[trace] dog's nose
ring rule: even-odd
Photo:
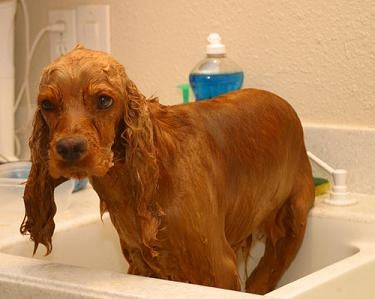
[[[81,137],[71,137],[67,138],[63,138],[58,141],[56,145],[56,150],[57,152],[64,160],[69,161],[73,161],[77,160],[82,157],[82,156],[87,150],[87,141],[85,138]]]

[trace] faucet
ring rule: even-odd
[[[343,169],[335,169],[319,158],[311,152],[307,151],[308,157],[320,167],[328,172],[333,178],[333,184],[330,193],[330,197],[325,199],[324,202],[331,205],[340,206],[352,205],[358,202],[357,200],[349,197],[349,193],[347,191],[346,180],[347,174],[347,170]]]

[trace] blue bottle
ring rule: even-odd
[[[243,71],[236,63],[229,59],[226,55],[225,45],[222,44],[220,35],[216,33],[212,33],[207,37],[208,43],[206,49],[206,58],[199,62],[190,73],[189,78],[190,84],[195,95],[196,100],[203,100],[212,98],[241,88],[243,81]]]

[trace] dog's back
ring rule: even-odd
[[[250,240],[253,234],[261,230],[266,234],[268,251],[275,251],[275,256],[280,255],[282,262],[263,258],[264,263],[273,269],[273,274],[267,274],[270,270],[260,263],[248,282],[248,291],[262,293],[272,289],[295,255],[303,236],[307,213],[312,204],[314,197],[311,170],[304,144],[301,124],[295,112],[287,102],[272,93],[253,89],[247,89],[227,94],[212,100],[163,108],[153,114],[154,122],[159,124],[156,136],[160,143],[157,147],[161,148],[168,143],[172,150],[164,152],[159,158],[160,166],[164,170],[160,179],[158,200],[165,212],[166,231],[161,235],[170,240],[170,249],[180,262],[178,280],[202,283],[201,273],[207,277],[213,276],[214,280],[206,284],[238,289],[235,267],[235,252],[241,247],[250,247]],[[215,260],[216,265],[210,263],[209,273],[199,270],[204,259]],[[192,271],[191,266],[196,268],[196,277],[184,277],[184,269],[188,268]],[[277,243],[281,243],[288,239],[290,249],[277,249]],[[192,251],[192,256],[188,263],[184,262],[186,249]],[[232,280],[222,273],[231,273],[228,268],[232,269]],[[202,240],[211,245],[202,246]],[[298,219],[293,221],[294,213]],[[219,263],[224,259],[224,265]],[[269,281],[269,276],[275,277]]]

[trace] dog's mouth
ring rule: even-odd
[[[105,150],[92,153],[88,153],[82,158],[71,161],[67,161],[57,156],[52,152],[50,152],[49,167],[49,171],[52,177],[57,178],[61,177],[70,178],[81,179],[87,177],[98,176],[100,177],[105,175],[113,165],[113,155],[112,151]]]
[[[71,167],[69,168],[61,169],[58,174],[52,170],[52,171],[50,170],[52,176],[56,176],[69,178],[82,179],[86,177],[90,176],[88,172],[88,171],[85,170],[80,168],[75,167]]]

